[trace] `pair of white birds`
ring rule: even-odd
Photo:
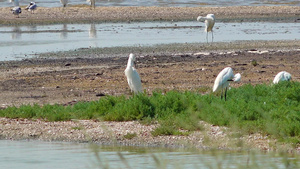
[[[16,6],[12,9],[11,10],[14,15],[17,15],[18,18],[20,13],[21,14],[22,11],[20,7],[19,6],[19,0],[10,0],[10,2],[14,2],[14,6]],[[37,7],[36,3],[34,2],[30,2],[30,4],[24,9],[30,11],[32,12],[30,13],[34,13],[34,11]]]
[[[229,81],[238,82],[241,80],[241,75],[242,74],[238,73],[234,75],[231,67],[226,67],[219,73],[215,80],[213,88],[213,92],[218,92],[216,91],[222,90],[221,96],[221,100],[223,96],[223,91],[225,88],[224,96],[226,101],[226,95],[229,85]],[[134,68],[134,63],[136,59],[134,54],[131,53],[129,56],[127,66],[124,72],[127,79],[128,84],[132,92],[136,94],[142,92],[142,86],[141,79],[135,67]],[[278,73],[275,77],[273,81],[274,85],[281,81],[287,81],[291,80],[291,74],[285,71],[283,71]]]
[[[127,81],[130,88],[133,93],[137,94],[141,92],[142,92],[142,86],[141,79],[135,67],[134,68],[134,63],[136,59],[134,54],[131,53],[129,56],[127,64],[127,66],[124,72],[126,77],[127,77]],[[237,82],[240,81],[241,77],[241,74],[239,73],[235,75],[234,76],[232,68],[228,67],[227,67],[220,72],[215,81],[213,89],[213,92],[217,91],[222,89],[222,94],[225,87],[225,101],[226,99],[226,92],[229,85],[229,81],[233,81]]]

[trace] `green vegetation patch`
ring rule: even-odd
[[[228,90],[227,97],[227,101],[221,100],[218,94],[212,93],[204,95],[194,92],[188,91],[184,92],[174,91],[170,91],[166,93],[160,92],[153,92],[151,97],[144,93],[132,96],[128,98],[124,96],[106,96],[97,101],[87,102],[80,102],[72,106],[52,105],[45,105],[41,106],[37,105],[24,105],[20,107],[10,107],[6,109],[0,110],[0,116],[10,118],[44,119],[50,121],[64,121],[74,119],[98,119],[108,121],[124,121],[137,120],[149,124],[153,121],[160,124],[158,128],[151,133],[156,136],[161,135],[185,135],[193,131],[203,129],[198,121],[202,120],[214,125],[225,126],[236,128],[242,133],[247,134],[258,132],[271,136],[285,142],[300,143],[300,82],[282,82],[276,85],[272,85],[262,84],[254,86],[249,84]]]

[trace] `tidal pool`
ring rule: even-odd
[[[110,169],[125,168],[145,168],[149,169],[162,168],[174,169],[175,168],[181,169],[216,168],[277,168],[296,168],[300,166],[299,157],[295,157],[284,155],[280,156],[272,153],[248,152],[234,152],[217,150],[213,151],[191,151],[180,149],[172,149],[149,147],[151,148],[133,147],[125,147],[103,146],[95,145],[84,143],[43,142],[35,141],[20,141],[0,140],[0,147],[1,151],[0,156],[0,160],[1,168],[20,169],[45,168],[49,169],[70,168],[74,169],[91,168],[104,168],[106,167]]]
[[[196,22],[143,22],[121,23],[82,24],[69,24],[47,25],[13,26],[4,26],[0,27],[0,32],[1,36],[0,43],[0,61],[36,57],[39,53],[74,50],[79,48],[104,47],[135,46],[145,46],[161,44],[180,43],[211,43],[212,39],[211,33],[208,34],[208,39],[206,39],[206,34],[204,31],[204,23],[200,23]],[[243,40],[299,40],[300,27],[300,23],[278,23],[262,22],[220,23],[216,22],[214,29],[214,37],[213,42],[227,42]]]

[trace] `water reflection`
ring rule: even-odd
[[[280,169],[287,168],[300,168],[299,156],[295,155],[293,157],[283,153],[281,155],[269,153],[251,152],[234,152],[217,150],[207,151],[187,150],[159,148],[135,147],[121,147],[113,146],[113,147],[88,144],[77,144],[58,142],[19,141],[0,140],[0,147],[1,151],[0,156],[0,160],[1,168],[20,168],[24,169],[39,168],[55,169],[60,168],[107,168],[111,169],[128,168],[161,168],[172,169],[176,168],[183,169],[190,169],[203,168],[207,169],[212,168],[276,168]]]
[[[97,38],[97,34],[96,25],[95,24],[91,24],[90,26],[89,33],[89,37],[92,38]]]
[[[68,28],[67,24],[63,24],[63,26],[61,30],[60,37],[63,39],[67,39],[68,35]]]
[[[11,37],[11,39],[16,40],[17,39],[21,39],[22,32],[21,34],[22,31],[20,27],[21,26],[14,26],[12,30]]]

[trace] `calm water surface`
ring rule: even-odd
[[[155,6],[178,7],[185,7],[208,6],[264,6],[272,6],[287,5],[291,6],[293,5],[300,6],[300,1],[298,0],[242,0],[213,0],[215,1],[207,0],[203,0],[199,1],[195,0],[96,0],[96,6]],[[37,6],[50,7],[58,7],[63,6],[60,4],[60,0],[36,0]],[[85,4],[89,4],[84,0],[69,0],[69,5]],[[0,0],[1,6],[5,7],[10,6],[14,6],[9,1],[11,0]],[[19,0],[20,5],[28,5],[31,0]]]
[[[204,23],[196,22],[160,22],[116,23],[88,24],[70,24],[48,25],[15,26],[9,27],[0,27],[0,61],[36,57],[39,53],[74,50],[79,48],[102,47],[133,46],[142,46],[175,43],[207,43],[206,34],[204,31]],[[214,29],[214,42],[227,42],[243,40],[299,40],[300,28],[300,23],[271,23],[267,22],[229,23],[222,23],[216,22]],[[208,41],[211,42],[211,34],[209,32]]]
[[[38,168],[57,169],[70,168],[74,169],[91,168],[103,168],[107,165],[109,169],[125,168],[127,164],[130,168],[142,168],[149,169],[162,168],[175,169],[173,168],[184,169],[209,168],[218,168],[218,164],[222,168],[239,168],[243,167],[258,168],[286,168],[284,161],[285,162],[289,162],[290,167],[294,168],[300,165],[299,159],[292,157],[283,157],[270,154],[253,153],[233,153],[221,151],[201,151],[193,152],[167,149],[127,147],[101,147],[83,143],[77,144],[71,143],[49,142],[27,141],[18,141],[0,140],[0,162],[1,168],[18,169],[29,169]],[[121,160],[121,156],[126,160]],[[98,154],[98,159],[96,154]]]

